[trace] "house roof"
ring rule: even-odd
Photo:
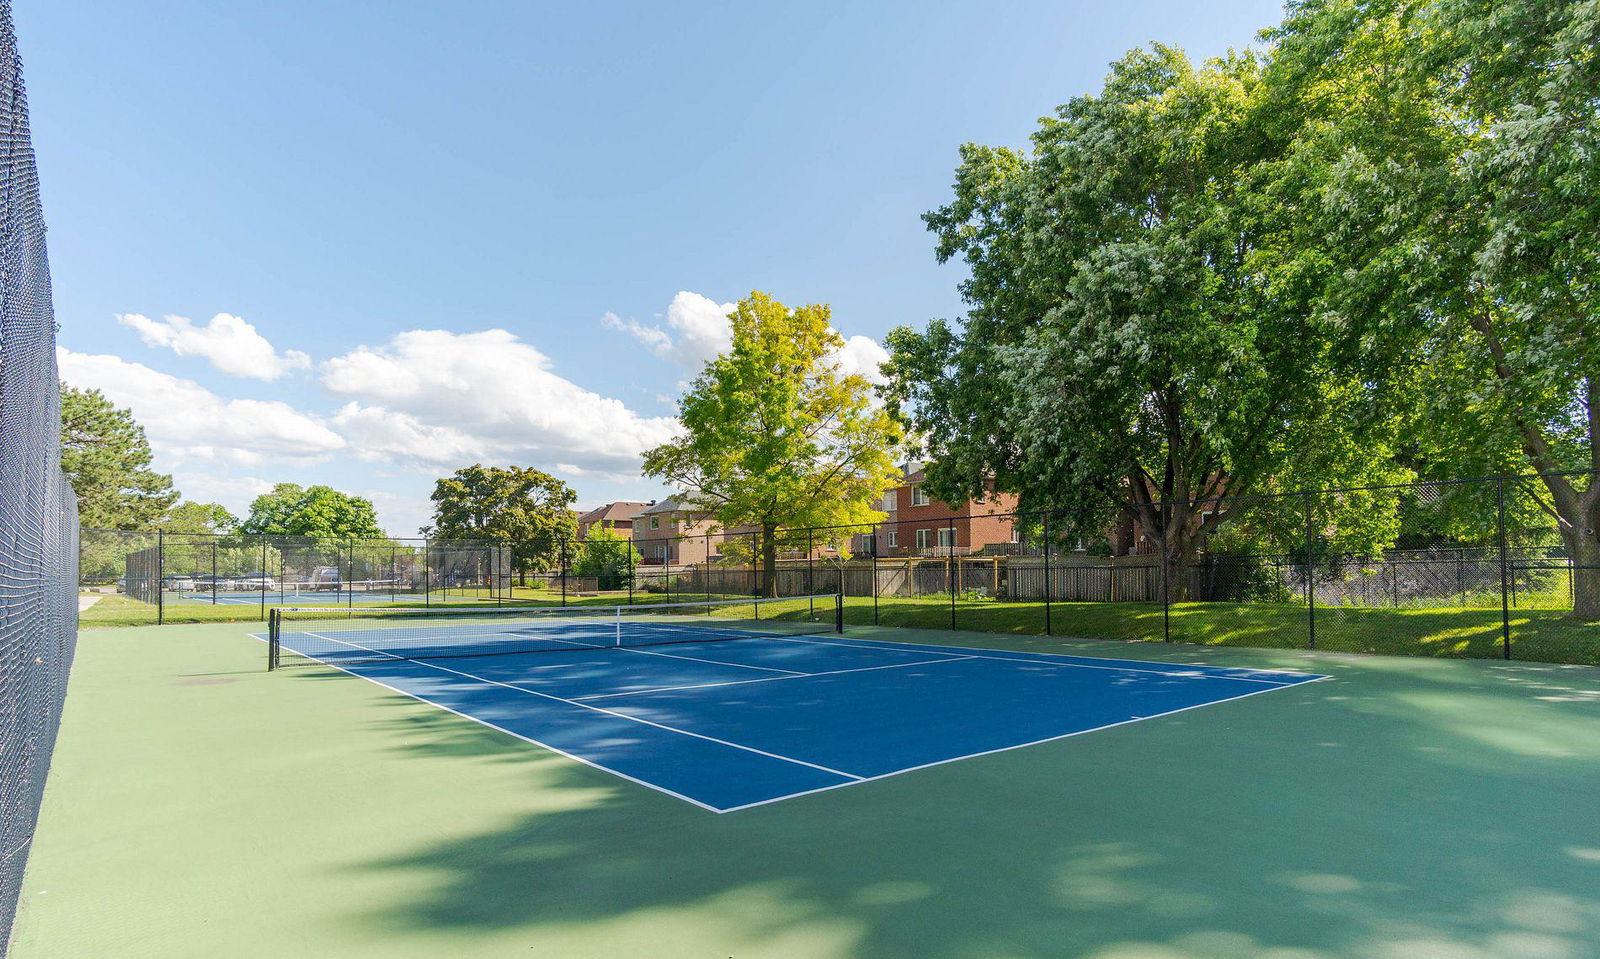
[[[578,523],[591,523],[609,520],[630,520],[647,507],[647,503],[632,501],[618,501],[608,503],[582,514],[578,518]]]
[[[648,515],[681,511],[684,509],[676,497],[667,497],[654,504],[648,505],[636,515]]]

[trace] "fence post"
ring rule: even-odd
[[[567,551],[567,542],[563,535],[558,541],[559,545],[558,552],[558,561],[560,569],[561,597],[560,605],[564,607],[567,603],[567,581],[569,562]]]
[[[1161,582],[1163,613],[1163,642],[1171,643],[1170,626],[1170,540],[1171,524],[1169,512],[1170,504],[1162,502],[1162,517]]]
[[[956,596],[958,589],[958,569],[955,556],[956,542],[956,533],[953,518],[948,527],[950,538],[947,555],[947,585],[950,595],[950,629],[957,630]]]
[[[1498,530],[1497,532],[1502,604],[1502,655],[1505,660],[1511,659],[1511,637],[1509,617],[1509,576],[1507,551],[1508,547],[1505,491],[1506,479],[1502,474],[1497,481]]]
[[[1314,530],[1313,505],[1312,494],[1308,491],[1305,495],[1305,529],[1306,535],[1304,561],[1305,587],[1308,606],[1308,648],[1316,649],[1316,626],[1314,580],[1314,562],[1312,542]]]
[[[214,606],[218,604],[218,599],[219,585],[218,578],[217,545],[214,539],[210,542],[211,566],[211,587],[212,599],[211,604]]]
[[[262,534],[260,538],[261,552],[261,561],[260,565],[261,577],[261,593],[260,614],[262,619],[266,619],[267,609],[266,602],[268,569],[266,536]]]
[[[1043,561],[1043,591],[1045,615],[1045,632],[1047,636],[1052,635],[1052,609],[1050,555],[1051,542],[1050,529],[1050,514],[1047,509],[1042,515]]]
[[[164,574],[165,564],[164,531],[158,530],[157,558],[156,565],[156,601],[158,616],[157,625],[164,624]]]
[[[873,604],[873,623],[876,627],[879,623],[878,601],[879,583],[879,575],[877,565],[877,554],[878,537],[875,533],[872,541],[873,545],[870,554],[870,592]]]
[[[812,528],[807,528],[806,548],[807,566],[806,586],[805,590],[807,597],[811,597],[815,594],[814,569],[814,537]],[[809,600],[810,613],[814,616],[814,599]],[[840,591],[842,596],[842,573],[841,571]]]

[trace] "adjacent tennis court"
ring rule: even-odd
[[[274,619],[270,656],[277,665],[322,663],[716,812],[732,811],[1277,690],[1325,678],[1312,674],[876,641],[838,636],[836,596],[794,600],[532,610],[281,611]]]

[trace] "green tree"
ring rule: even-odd
[[[1600,274],[1600,130],[1595,105],[1600,83],[1600,19],[1593,4],[1574,0],[1383,0],[1359,5],[1325,2],[1299,4],[1273,36],[1277,52],[1267,76],[1290,142],[1271,192],[1278,207],[1299,224],[1282,251],[1283,262],[1316,283],[1316,310],[1356,330],[1372,355],[1390,358],[1382,379],[1392,391],[1415,391],[1418,399],[1408,452],[1427,476],[1537,470],[1539,482],[1520,486],[1548,516],[1575,562],[1574,613],[1583,619],[1600,619],[1600,483],[1560,472],[1600,470],[1600,302],[1594,277]]]
[[[62,467],[78,497],[80,522],[84,528],[127,530],[147,528],[161,518],[178,498],[170,476],[151,471],[152,453],[144,431],[128,410],[115,407],[100,390],[83,390],[62,386]]]
[[[574,576],[597,579],[599,590],[611,590],[626,587],[629,576],[643,558],[629,539],[613,530],[598,526],[591,529],[583,541],[573,546],[574,555],[569,569]]]
[[[252,502],[249,514],[238,528],[241,533],[298,536],[325,539],[379,538],[384,535],[377,523],[374,506],[369,500],[321,485],[304,487],[291,483],[278,483],[270,492],[260,495]]]
[[[557,562],[561,545],[575,538],[577,516],[572,507],[577,495],[563,480],[537,469],[521,467],[487,467],[476,463],[437,481],[431,497],[435,509],[432,524],[425,531],[430,537],[486,541],[510,547],[518,573],[539,572]]]
[[[763,293],[755,291],[739,303],[731,317],[733,341],[730,351],[710,361],[678,403],[683,435],[645,453],[645,474],[662,478],[684,492],[687,506],[710,513],[722,527],[753,526],[761,532],[762,593],[776,595],[776,555],[784,532],[804,527],[870,523],[884,517],[871,505],[893,482],[895,453],[901,441],[901,428],[886,410],[873,404],[870,386],[862,376],[842,373],[835,358],[843,339],[829,326],[830,310],[824,305],[805,305],[792,310]]]
[[[240,525],[240,521],[221,505],[212,503],[197,503],[185,500],[175,504],[157,524],[157,528],[169,533],[214,534],[227,534],[236,531]]]
[[[972,145],[964,147],[952,202],[926,216],[941,261],[962,257],[971,271],[961,290],[969,310],[961,322],[891,332],[890,398],[910,418],[927,450],[929,491],[950,502],[982,495],[987,484],[1020,494],[1023,507],[1055,509],[1066,532],[1092,540],[1128,511],[1163,554],[1175,598],[1185,595],[1188,569],[1207,540],[1245,501],[1228,497],[1325,482],[1397,479],[1387,440],[1394,425],[1341,355],[1342,332],[1305,306],[1297,278],[1258,260],[1286,226],[1256,190],[1252,172],[1279,148],[1263,110],[1261,68],[1255,57],[1232,55],[1197,67],[1175,48],[1132,51],[1114,65],[1100,94],[1075,98],[1042,123],[1030,153]]]

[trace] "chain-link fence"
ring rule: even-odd
[[[60,719],[76,637],[77,502],[60,469],[60,398],[55,359],[54,326],[44,232],[21,73],[9,3],[0,2],[0,955],[5,952]]]
[[[702,516],[676,520],[676,532],[532,544],[386,540],[320,542],[287,538],[92,532],[85,536],[85,572],[146,605],[157,599],[148,621],[196,618],[196,606],[247,605],[236,613],[260,618],[271,605],[484,603],[627,604],[840,593],[850,624],[1089,638],[1600,663],[1600,628],[1595,625],[1600,562],[1595,556],[1591,477],[1574,475],[1422,483],[1157,504],[1149,511],[1165,534],[1153,536],[1131,507],[1109,524],[1087,527],[1063,513],[944,512],[931,504],[890,513],[879,523],[852,527],[788,530],[717,529]]]

